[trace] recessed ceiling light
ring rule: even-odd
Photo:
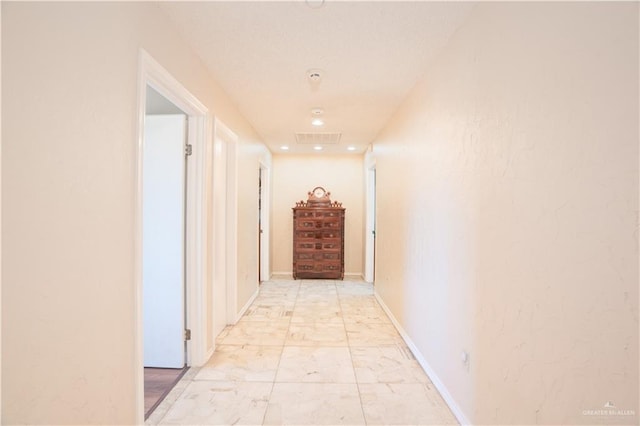
[[[318,151],[323,149],[323,147],[321,146],[314,146],[314,150],[317,150]]]
[[[322,126],[324,125],[324,121],[320,118],[316,118],[312,119],[311,124],[314,126],[318,126],[316,127]]]
[[[284,145],[280,147],[282,151],[283,150],[288,150],[289,148],[288,146]]]
[[[350,151],[354,151],[357,149],[353,146],[350,146],[346,149]]]

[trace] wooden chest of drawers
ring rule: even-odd
[[[329,192],[323,197],[313,196],[324,193],[316,190],[309,193],[310,197],[307,202],[299,201],[293,209],[293,279],[344,279],[344,228],[345,210],[340,203],[331,203],[328,198]],[[314,198],[324,199],[325,202],[314,200]]]

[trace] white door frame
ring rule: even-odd
[[[186,327],[191,329],[191,339],[187,344],[187,365],[198,366],[206,363],[206,303],[204,283],[206,247],[203,240],[206,235],[205,175],[205,156],[207,141],[211,141],[211,118],[206,107],[144,50],[140,48],[139,57],[138,94],[138,137],[136,152],[135,220],[134,229],[134,290],[134,312],[135,318],[134,333],[136,345],[134,354],[136,367],[135,384],[136,419],[139,424],[144,424],[143,324],[142,269],[142,178],[146,89],[147,85],[151,86],[188,115],[188,142],[193,148],[193,154],[189,161],[188,173],[186,217],[187,222],[186,237],[186,265],[187,270],[186,283]]]
[[[259,238],[260,244],[259,251],[260,249],[260,267],[258,279],[260,282],[269,280],[271,275],[270,270],[270,186],[270,170],[267,164],[260,160],[259,164],[261,184],[260,187],[261,194],[260,195],[261,204],[259,221],[262,233]]]
[[[365,177],[366,189],[365,200],[366,204],[365,215],[365,268],[364,281],[374,283],[375,271],[375,237],[374,233],[375,221],[376,184],[375,180],[376,166],[375,160],[370,158],[365,161]]]
[[[213,170],[211,176],[212,180],[210,184],[213,189],[213,231],[213,244],[210,262],[213,267],[210,299],[212,321],[211,325],[215,349],[215,337],[227,324],[227,314],[226,251],[226,183],[227,177],[226,144],[220,134],[223,125],[215,118],[213,124],[213,143],[212,158]],[[221,304],[219,303],[221,299],[225,301]],[[225,312],[218,312],[221,308]]]
[[[238,162],[237,158],[238,142],[238,136],[219,119],[215,117],[214,124],[214,184],[217,179],[217,184],[214,188],[214,193],[221,194],[214,206],[214,210],[217,214],[215,221],[217,233],[214,265],[217,265],[213,290],[213,306],[221,306],[214,298],[219,297],[224,297],[224,311],[225,324],[235,324],[238,319],[237,297],[238,229]],[[221,331],[221,324],[214,324],[214,335]],[[214,318],[220,316],[214,312]]]

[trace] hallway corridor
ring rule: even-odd
[[[226,328],[218,338],[215,353],[204,367],[191,369],[149,418],[145,424],[347,424],[351,425],[362,424],[458,424],[438,392],[423,371],[374,297],[372,285],[357,281],[279,280],[262,283],[258,296],[242,319],[234,326]]]

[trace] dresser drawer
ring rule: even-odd
[[[323,260],[330,261],[340,261],[342,256],[340,252],[326,252],[321,255]]]
[[[321,224],[321,228],[324,229],[340,230],[342,226],[342,222],[339,220],[330,219],[332,220],[326,220],[322,222],[320,222]]]
[[[321,243],[317,243],[313,240],[299,241],[299,240],[295,242],[294,250],[302,252],[306,252],[311,251],[320,250],[322,247]]]
[[[332,239],[340,240],[342,237],[342,233],[338,230],[328,230],[324,229],[320,234],[321,234],[321,238],[325,240]]]
[[[297,263],[296,267],[296,271],[299,272],[317,272],[319,273],[323,271],[323,264],[318,262],[313,261],[309,261],[299,260]]]
[[[321,229],[323,224],[322,221],[317,221],[312,218],[310,219],[297,219],[295,222],[295,226],[294,224],[296,230],[304,230],[317,229]]]
[[[342,212],[340,211],[323,211],[325,212],[321,212],[322,217],[327,218],[339,218],[342,216]]]
[[[322,272],[340,272],[342,268],[342,265],[338,262],[334,262],[328,263],[330,262],[325,262],[321,264],[321,268]]]
[[[296,271],[299,272],[303,271],[310,272],[318,272],[316,273],[325,272],[340,272],[342,268],[341,262],[320,262],[310,261],[298,260],[296,266]]]
[[[298,218],[311,218],[316,217],[316,214],[317,212],[310,210],[298,210],[295,217]]]
[[[323,251],[318,251],[311,250],[307,251],[301,251],[295,254],[294,258],[299,261],[320,262],[331,261],[340,261],[342,258],[342,253],[338,251],[331,252]]]
[[[312,240],[323,237],[322,236],[322,234],[314,230],[298,230],[295,232],[295,236],[299,241],[302,240]]]
[[[304,241],[319,240],[340,240],[342,236],[340,230],[327,230],[325,229],[321,230],[313,229],[315,230],[308,229],[304,230],[295,230],[295,238],[299,241],[306,240]]]
[[[298,253],[294,254],[294,259],[298,260],[307,261],[323,261],[325,258],[325,254],[319,251],[299,251]]]
[[[342,247],[342,244],[340,240],[322,240],[321,244],[321,248],[322,250],[331,251],[341,251]]]
[[[316,251],[334,251],[341,252],[342,246],[340,240],[325,241],[323,240],[297,240],[295,244],[294,249],[301,252]]]

